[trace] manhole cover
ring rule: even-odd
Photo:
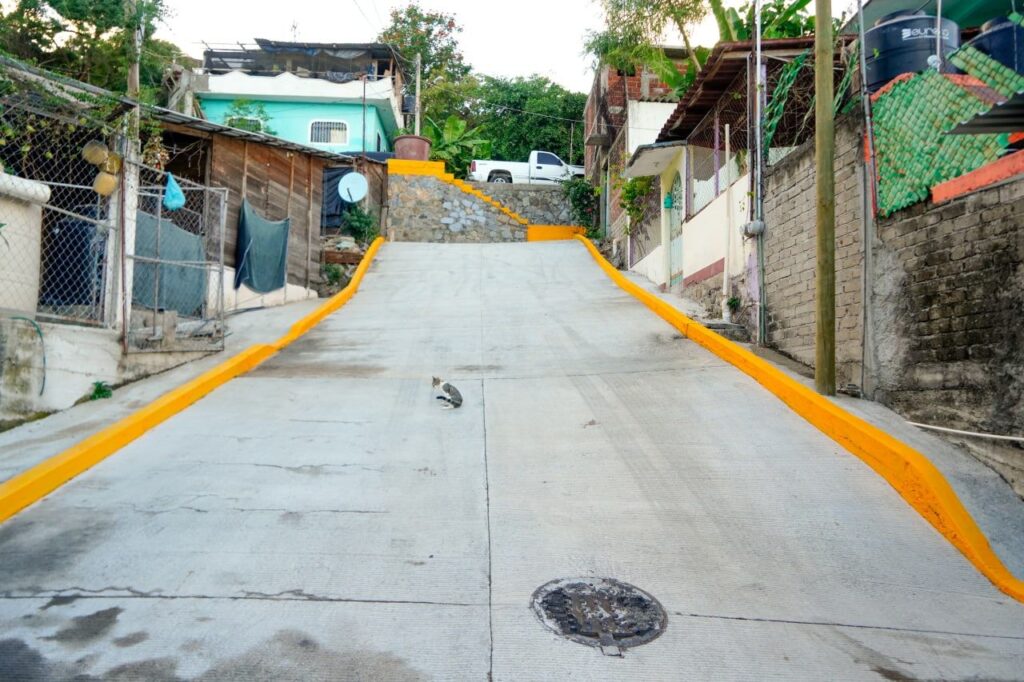
[[[645,644],[659,637],[667,627],[667,617],[663,608],[656,599],[639,588],[613,579],[588,577],[557,579],[542,586],[533,594],[531,603],[535,612],[546,627],[569,640],[590,646],[601,648],[606,655],[621,655],[623,649]]]

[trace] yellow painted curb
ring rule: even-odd
[[[529,225],[527,232],[527,241],[533,242],[537,241],[568,240],[572,239],[577,235],[586,235],[586,228],[578,226],[548,225]]]
[[[842,408],[786,374],[768,362],[687,317],[669,304],[626,278],[606,260],[589,240],[577,235],[601,268],[618,286],[638,299],[659,316],[692,340],[753,378],[814,426],[866,463],[891,484],[900,495],[932,525],[1001,591],[1020,601],[1024,601],[1024,581],[1012,575],[992,549],[987,539],[944,476],[924,455]]]
[[[230,380],[253,369],[307,332],[326,317],[340,308],[352,298],[384,240],[378,237],[367,251],[348,286],[311,313],[294,324],[287,333],[271,344],[260,344],[252,346],[188,382],[158,398],[139,410],[87,438],[61,453],[0,484],[0,523],[111,455],[148,431],[189,406]]]

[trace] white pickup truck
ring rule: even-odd
[[[479,182],[527,184],[552,184],[578,176],[583,176],[585,172],[584,167],[566,164],[557,155],[544,151],[531,151],[528,162],[510,162],[487,160],[472,160],[468,180]]]

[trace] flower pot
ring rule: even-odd
[[[413,135],[403,135],[395,138],[394,145],[394,151],[396,159],[425,161],[429,160],[431,148],[431,140],[425,137]]]

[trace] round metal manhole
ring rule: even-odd
[[[622,650],[651,642],[662,634],[667,626],[667,616],[661,604],[651,595],[632,585],[608,578],[584,577],[558,579],[543,585],[534,592],[531,602],[532,608],[545,626],[556,633],[572,641],[601,649],[606,655],[621,655]]]

